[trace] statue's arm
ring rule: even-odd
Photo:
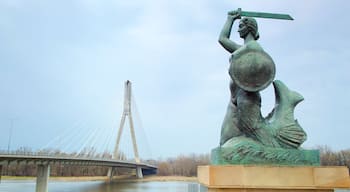
[[[232,53],[236,50],[242,46],[238,44],[229,39],[230,37],[230,35],[234,21],[240,17],[239,15],[232,15],[229,13],[228,17],[224,26],[221,31],[219,38],[219,42],[228,52]]]

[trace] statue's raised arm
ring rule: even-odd
[[[234,21],[241,18],[241,17],[238,11],[230,11],[229,13],[228,11],[228,16],[225,24],[221,31],[219,38],[219,42],[228,52],[233,53],[233,52],[241,47],[242,46],[230,40],[230,36],[232,28]]]

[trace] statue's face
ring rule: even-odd
[[[245,38],[248,34],[249,31],[248,26],[243,22],[241,21],[240,20],[239,25],[238,31],[241,38]]]

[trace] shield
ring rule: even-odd
[[[275,76],[275,65],[271,57],[267,53],[262,50],[252,49],[245,49],[238,53],[233,55],[233,58],[231,58],[231,65],[229,71],[230,76],[236,83],[239,87],[246,91],[253,92],[260,91],[266,88],[273,80]]]

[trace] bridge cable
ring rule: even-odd
[[[138,135],[137,133],[139,139],[138,140],[139,146],[142,146],[143,148],[144,149],[140,150],[145,155],[147,155],[147,152],[149,156],[148,158],[152,157],[152,152],[150,148],[150,147],[145,130],[143,127],[142,119],[141,119],[139,111],[137,105],[134,95],[132,95],[132,109],[134,112],[134,118],[136,123],[134,124],[138,123],[138,126],[134,126],[138,128]]]

